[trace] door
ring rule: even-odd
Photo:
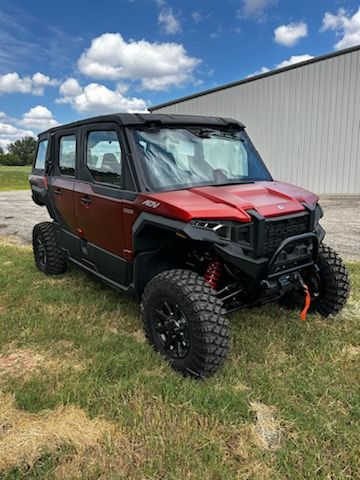
[[[49,178],[49,192],[56,211],[57,220],[62,228],[63,239],[62,243],[72,256],[78,257],[77,221],[75,213],[74,202],[74,194],[76,167],[76,160],[78,152],[78,139],[75,131],[65,131],[63,132],[57,132],[52,140],[53,154],[51,159],[52,163],[52,174]]]
[[[122,285],[126,284],[126,277],[127,263],[124,257],[123,204],[124,182],[124,157],[119,128],[114,124],[101,124],[96,126],[83,127],[82,135],[84,148],[81,165],[81,172],[75,186],[74,194],[75,212],[77,218],[79,235],[82,239],[81,259],[99,273]]]

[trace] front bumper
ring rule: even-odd
[[[283,295],[301,284],[302,274],[305,270],[317,271],[318,246],[324,235],[323,229],[319,226],[314,233],[307,233],[289,238],[283,241],[271,258],[262,258],[254,259],[243,255],[236,245],[216,246],[215,249],[224,262],[238,269],[238,280],[222,289],[218,294],[228,314],[242,308],[261,305],[278,300]]]
[[[319,224],[314,234],[312,232],[290,237],[283,241],[271,257],[267,257],[253,258],[245,254],[243,249],[239,245],[232,243],[225,245],[214,245],[215,250],[223,260],[224,262],[234,266],[246,275],[252,283],[256,283],[260,279],[276,278],[288,273],[306,268],[317,263],[318,245],[322,240],[325,233]]]

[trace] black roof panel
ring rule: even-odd
[[[70,129],[94,123],[114,122],[123,125],[134,126],[155,123],[153,124],[174,125],[202,125],[218,127],[224,127],[234,125],[244,127],[242,123],[233,119],[207,116],[187,115],[154,114],[148,113],[136,114],[122,113],[93,117],[51,128],[39,134],[39,137],[43,135],[66,129]]]

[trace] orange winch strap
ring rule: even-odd
[[[308,287],[305,284],[304,288],[305,292],[305,303],[300,315],[301,320],[305,321],[308,310],[310,306],[311,300],[311,298]]]

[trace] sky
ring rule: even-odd
[[[53,126],[96,115],[115,112],[144,112],[150,106],[324,54],[360,44],[360,0],[143,0],[106,0],[102,2],[87,0],[32,0],[0,0],[0,146],[4,148],[11,142],[26,135],[34,135]]]

